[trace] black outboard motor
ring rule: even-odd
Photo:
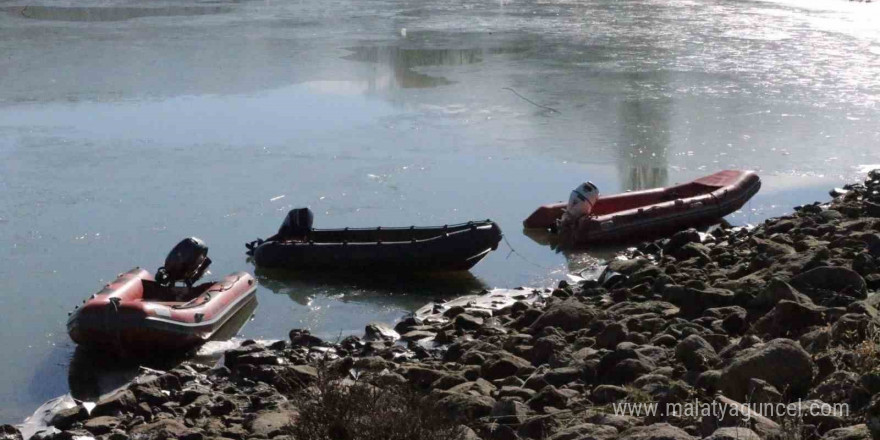
[[[180,281],[184,282],[187,287],[192,287],[193,284],[204,275],[211,263],[211,259],[207,257],[208,249],[207,245],[200,239],[195,237],[191,237],[185,239],[180,242],[171,250],[166,258],[164,266],[158,269],[156,276],[156,280],[160,285],[171,286]]]
[[[311,231],[314,217],[312,211],[308,208],[297,208],[289,211],[281,226],[276,234],[264,240],[259,238],[256,240],[245,244],[247,250],[247,255],[253,256],[257,248],[265,242],[294,240],[305,241]]]
[[[297,208],[290,211],[280,227],[278,232],[275,237],[279,239],[293,239],[306,237],[312,228],[313,220],[313,212],[308,208]]]

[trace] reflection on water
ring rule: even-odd
[[[624,190],[638,190],[666,186],[668,182],[668,168],[667,153],[670,140],[669,115],[671,104],[669,100],[663,99],[648,100],[635,99],[622,101],[618,108],[619,126],[621,130],[618,156],[622,184]]]
[[[249,329],[249,336],[257,338],[275,338],[279,336],[279,329],[283,329],[284,334],[292,328],[301,328],[310,330],[312,334],[326,340],[338,339],[346,335],[362,335],[365,326],[371,322],[381,322],[392,324],[431,301],[445,300],[486,290],[488,286],[469,272],[457,274],[434,274],[419,276],[402,276],[390,274],[363,275],[343,273],[316,274],[256,269],[256,275],[261,289],[266,289],[273,294],[261,296],[266,309]]]
[[[323,273],[309,273],[257,268],[255,272],[260,285],[277,294],[287,295],[296,303],[303,306],[311,306],[315,292],[321,292],[327,296],[334,296],[338,301],[370,303],[384,308],[388,307],[397,309],[414,310],[428,302],[437,299],[447,299],[487,290],[489,286],[469,272],[463,272],[436,274],[395,274],[389,273],[367,274],[333,272]]]
[[[483,53],[482,49],[405,49],[397,47],[380,46],[378,47],[357,47],[349,49],[352,53],[344,58],[348,60],[373,63],[390,69],[390,75],[376,75],[371,81],[370,90],[377,90],[387,88],[391,80],[397,88],[407,89],[428,88],[452,84],[453,82],[441,77],[432,76],[416,72],[413,68],[432,66],[457,66],[482,62]]]
[[[197,7],[170,6],[145,8],[141,7],[69,7],[47,6],[26,6],[24,7],[9,7],[1,9],[12,15],[19,16],[27,19],[57,21],[84,22],[107,22],[120,21],[146,17],[192,16],[218,14],[232,11],[228,8],[215,6]]]
[[[125,385],[138,375],[141,366],[161,370],[171,369],[182,361],[182,358],[166,357],[158,357],[143,363],[132,360],[121,359],[107,356],[103,353],[90,351],[81,347],[77,347],[70,361],[68,368],[68,383],[71,396],[75,399],[85,401],[96,401],[103,395],[107,394]]]
[[[573,246],[561,238],[558,234],[539,229],[523,229],[523,234],[534,242],[540,245],[546,246],[557,253],[562,254],[565,258],[568,272],[573,273],[579,273],[594,266],[600,262],[613,259],[618,253],[626,249],[631,243],[605,244],[595,244],[587,247],[581,246]]]
[[[166,352],[153,353],[149,358],[121,358],[114,356],[109,356],[105,353],[77,347],[70,361],[68,369],[68,383],[71,396],[77,400],[94,401],[126,384],[139,374],[142,367],[160,370],[170,370],[186,359],[210,364],[218,358],[221,353],[211,353],[201,357],[202,350],[194,358],[192,353]],[[226,341],[237,335],[253,315],[259,302],[255,298],[241,309],[214,334],[210,341]]]

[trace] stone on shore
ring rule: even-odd
[[[723,427],[716,430],[709,436],[703,440],[762,440],[760,436],[750,429],[745,427]]]
[[[558,303],[554,304],[547,308],[530,327],[531,332],[537,332],[547,327],[556,327],[565,331],[576,331],[587,327],[592,322],[596,315],[595,311],[591,310],[587,305],[574,298],[571,298]]]
[[[365,332],[364,341],[395,341],[400,339],[400,334],[387,324],[378,322],[371,322],[365,328]]]
[[[825,266],[823,267],[817,267],[794,277],[791,281],[791,285],[799,289],[819,289],[828,290],[836,292],[844,292],[848,291],[859,294],[862,299],[865,295],[867,286],[864,278],[853,270],[842,267],[835,267]]]
[[[833,429],[828,431],[822,436],[822,440],[868,440],[872,438],[871,433],[865,424],[859,424],[851,426]]]
[[[697,438],[692,436],[683,430],[667,423],[656,423],[650,425],[631,428],[621,433],[617,440],[694,440]]]
[[[22,435],[20,431],[15,427],[11,425],[6,424],[4,425],[0,425],[0,440],[22,440]]]
[[[140,440],[168,440],[172,439],[183,440],[202,440],[204,437],[200,430],[188,427],[183,423],[177,420],[168,418],[151,423],[138,425],[132,428],[129,433],[131,437]]]
[[[720,380],[720,386],[725,395],[739,401],[746,400],[750,379],[755,378],[761,379],[769,383],[778,389],[787,389],[791,396],[804,396],[808,390],[817,371],[815,365],[809,354],[795,342],[789,339],[778,338],[760,345],[743,350],[737,354],[723,370]]]
[[[688,370],[703,371],[710,369],[719,363],[720,359],[711,344],[701,337],[697,335],[691,335],[678,343],[675,348],[675,359],[682,362]]]
[[[614,426],[600,425],[589,423],[585,423],[567,427],[560,430],[553,434],[548,440],[611,440],[618,436],[618,431]]]

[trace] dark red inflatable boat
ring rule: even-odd
[[[173,250],[164,268],[159,269],[156,279],[145,269],[136,268],[124,273],[88,299],[71,314],[67,324],[68,332],[72,340],[80,345],[125,354],[163,353],[193,348],[211,339],[223,330],[225,325],[242,310],[254,310],[256,283],[252,275],[242,272],[231,274],[217,282],[209,282],[193,286],[192,282],[203,274],[211,260],[202,255],[195,268],[184,276],[173,276],[175,272],[171,269]],[[174,281],[184,281],[186,286],[174,286]]]
[[[683,184],[667,187],[599,197],[588,216],[580,218],[575,226],[561,232],[567,234],[574,243],[581,244],[597,242],[620,241],[672,232],[689,227],[712,223],[739,209],[761,188],[760,178],[753,171],[726,170]],[[555,229],[566,208],[565,202],[540,207],[523,222],[525,228],[536,228]]]

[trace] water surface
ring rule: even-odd
[[[117,274],[137,265],[155,269],[179,238],[195,234],[210,243],[214,275],[253,268],[244,256],[244,242],[272,234],[290,207],[311,206],[318,227],[430,225],[491,218],[499,222],[508,240],[468,275],[424,280],[300,277],[258,273],[260,306],[242,336],[280,338],[292,327],[308,327],[323,338],[360,332],[369,320],[392,322],[431,299],[492,287],[550,284],[608,251],[560,254],[522,234],[519,222],[539,204],[563,199],[581,180],[590,179],[606,193],[672,184],[725,168],[757,169],[765,182],[760,194],[730,221],[753,223],[823,197],[829,188],[857,178],[866,165],[880,163],[876,108],[880,92],[880,36],[877,5],[833,0],[768,2],[704,0],[481,1],[212,1],[135,1],[24,2],[4,0],[0,5],[0,346],[8,353],[0,361],[0,422],[18,422],[42,401],[65,392],[72,347],[65,333],[66,312]]]

